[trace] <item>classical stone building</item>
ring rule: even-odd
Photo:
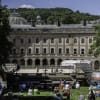
[[[12,49],[11,54],[9,60],[9,62],[20,64],[21,68],[41,68],[45,67],[48,68],[52,67],[52,68],[56,67],[60,67],[61,60],[62,61],[66,59],[84,59],[93,61],[94,64],[95,62],[95,68],[98,68],[98,65],[99,63],[93,55],[89,54],[90,45],[92,44],[94,39],[95,31],[92,24],[88,24],[85,26],[82,25],[84,24],[63,25],[59,26],[55,25],[35,25],[35,27],[27,23],[27,21],[18,14],[16,12],[9,17],[10,24],[12,29],[11,36],[10,34],[11,39],[15,45],[14,46]]]

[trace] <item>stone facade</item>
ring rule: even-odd
[[[62,61],[68,59],[83,59],[90,60],[94,62],[96,60],[93,55],[89,54],[90,45],[93,43],[95,32],[94,28],[90,25],[83,26],[82,24],[77,25],[62,25],[58,27],[57,25],[37,25],[34,27],[31,26],[31,28],[28,27],[23,24],[17,25],[10,23],[12,27],[12,31],[10,36],[13,43],[15,44],[13,48],[12,49],[11,54],[9,60],[9,62],[11,62],[19,64],[21,67],[22,68],[45,68],[43,67],[49,68],[60,67],[61,60]],[[16,18],[20,18],[18,15]],[[13,16],[13,20],[15,17],[16,16]]]

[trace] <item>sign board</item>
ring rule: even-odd
[[[16,70],[17,66],[17,64],[11,63],[7,63],[2,65],[2,69],[6,72],[14,72],[12,71]]]

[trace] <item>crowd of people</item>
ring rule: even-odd
[[[80,83],[75,81],[73,84],[71,84],[67,82],[65,80],[60,83],[60,89],[59,89],[59,87],[56,87],[54,88],[54,95],[56,99],[55,100],[57,99],[57,100],[64,100],[62,99],[64,95],[66,97],[66,100],[71,100],[71,96],[73,96],[73,94],[71,92],[72,87],[73,89],[77,89],[77,90],[80,89]],[[96,100],[96,97],[100,97],[100,95],[99,96],[97,95],[97,91],[94,91],[93,88],[90,88],[91,86],[89,88],[89,93],[86,96],[83,93],[80,93],[79,97],[78,97],[78,100]],[[100,94],[100,91],[98,92]],[[61,90],[59,91],[59,90]]]
[[[71,96],[73,96],[72,92],[71,94],[71,89],[73,89],[80,90],[81,84],[80,86],[80,82],[76,81],[76,80],[72,82],[71,83],[66,81],[67,80],[62,80],[64,81],[61,81],[59,85],[52,88],[52,93],[54,97],[55,100],[63,100],[63,96],[64,98],[65,96],[66,100],[71,100]],[[96,90],[95,92],[94,89],[92,85],[90,85],[89,89],[89,93],[86,95],[85,95],[82,93],[79,94],[78,100],[96,100],[96,97],[100,97],[100,91]],[[34,97],[34,94],[40,94],[40,91],[38,87],[34,87],[33,89],[32,85],[27,89],[27,95],[32,96],[33,95]],[[26,92],[26,86],[27,88],[26,84],[22,83],[24,84],[20,84],[19,87],[20,90],[18,95],[22,96],[23,94],[23,90],[25,90]],[[2,87],[1,83],[0,86],[0,94],[1,96],[4,88],[5,87]],[[13,95],[12,89],[11,88],[8,92],[8,95]]]
[[[54,97],[58,100],[62,100],[63,96],[66,97],[66,100],[72,100],[70,98],[72,94],[71,93],[70,89],[72,88],[76,89],[80,89],[80,83],[78,82],[73,83],[75,84],[70,84],[68,81],[67,83],[65,79],[63,82],[62,80],[59,87],[55,87],[54,90]]]

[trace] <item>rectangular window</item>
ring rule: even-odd
[[[62,38],[59,38],[59,43],[62,43]]]
[[[89,38],[89,43],[92,43],[92,38]]]
[[[83,37],[81,40],[81,43],[85,43],[85,39]]]
[[[74,49],[73,53],[76,54],[77,54],[77,49]]]
[[[12,55],[13,54],[13,50],[10,50],[10,54]]]
[[[39,43],[39,38],[36,38],[36,43]]]
[[[16,39],[13,39],[13,43],[16,44]]]
[[[43,54],[46,54],[47,53],[46,48],[43,48]]]
[[[69,38],[67,38],[66,41],[66,43],[69,43]]]
[[[69,54],[69,48],[66,48],[66,54]]]
[[[31,43],[31,39],[29,37],[28,41],[29,45]]]
[[[48,40],[44,38],[43,41],[43,43],[46,43],[47,41]]]
[[[23,44],[24,42],[24,40],[22,39],[20,39],[20,43]]]
[[[77,43],[77,39],[75,37],[74,39],[74,43]]]
[[[39,48],[36,48],[36,52],[35,50],[36,54],[39,54]]]
[[[81,49],[81,54],[84,55],[85,54],[85,50],[83,49]]]
[[[59,48],[59,54],[62,54],[62,48]]]
[[[51,43],[54,43],[54,38],[51,38]]]
[[[20,54],[24,54],[24,49],[22,48],[20,52],[22,53]]]
[[[28,49],[28,54],[31,54],[31,48]]]
[[[16,54],[16,49],[13,49],[13,54]]]
[[[54,48],[51,48],[51,54],[54,54]]]

